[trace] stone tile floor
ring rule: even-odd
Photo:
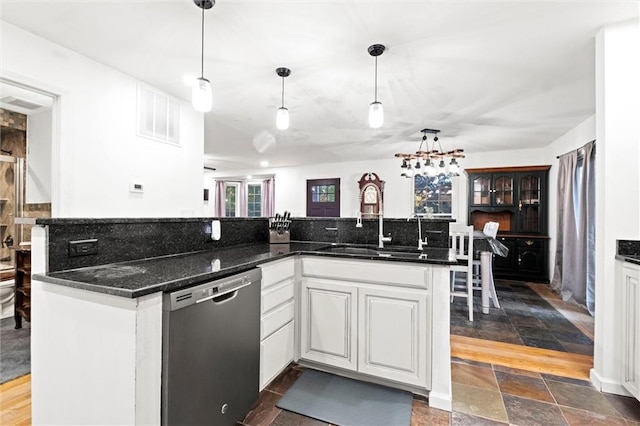
[[[453,359],[452,370],[453,409],[451,413],[429,407],[428,402],[418,397],[414,398],[412,410],[411,426],[426,425],[517,425],[522,426],[581,425],[640,425],[640,402],[632,398],[600,393],[593,388],[589,382],[513,369],[489,364]],[[301,374],[303,367],[294,366],[283,373],[262,392],[259,403],[239,425],[254,426],[317,426],[328,425],[323,422],[279,409],[275,405],[279,399]]]
[[[563,303],[558,296],[552,293],[548,285],[542,284],[534,284],[516,281],[495,280],[500,308],[491,307],[488,315],[481,312],[481,298],[478,291],[474,299],[474,322],[469,321],[465,298],[455,298],[451,306],[451,334],[566,352],[593,356],[593,340],[557,309],[557,302]],[[576,315],[590,316],[585,309],[564,304],[564,310]]]

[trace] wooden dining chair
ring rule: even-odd
[[[451,289],[450,294],[452,303],[454,297],[466,297],[469,314],[469,321],[473,321],[473,226],[469,226],[457,223],[449,223],[450,249],[454,252],[458,263],[450,267],[451,273]]]

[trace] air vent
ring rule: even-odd
[[[192,293],[188,293],[188,294],[181,295],[176,297],[176,302],[181,302],[188,299],[192,298]]]
[[[10,96],[0,99],[0,102],[8,104],[25,109],[34,110],[42,107],[42,105],[36,104],[22,99],[16,98],[12,96]]]
[[[162,142],[166,142],[174,144],[179,144],[179,132],[180,106],[178,102],[164,94],[143,85],[139,84],[137,98],[137,134],[140,136]]]

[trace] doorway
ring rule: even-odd
[[[329,179],[323,179],[307,180],[306,203],[307,207],[306,214],[307,217],[340,217],[340,178],[331,178]]]

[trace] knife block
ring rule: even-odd
[[[269,243],[272,244],[286,244],[290,243],[290,233],[288,230],[284,231],[269,230]]]
[[[290,243],[290,236],[289,227],[290,221],[276,221],[272,218],[269,218],[269,244],[286,244]],[[281,228],[277,229],[279,225]]]

